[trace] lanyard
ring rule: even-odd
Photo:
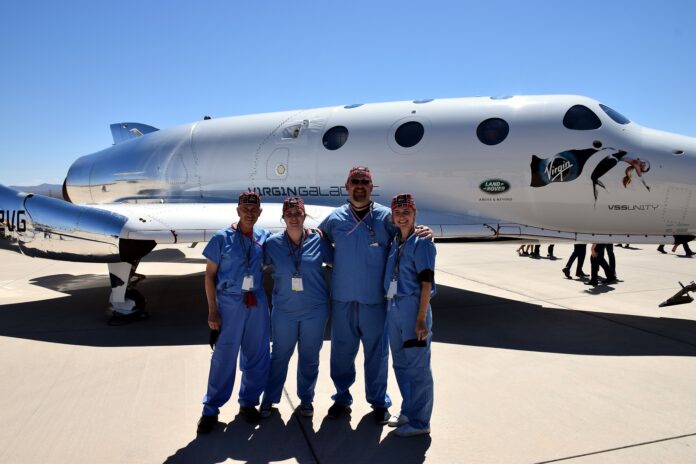
[[[406,243],[413,233],[413,229],[407,237],[398,244],[396,260],[395,261],[395,265],[392,272],[393,280],[398,280],[399,274],[399,270],[400,260],[404,250]],[[394,243],[397,243],[401,236],[400,231],[394,238]]]
[[[250,259],[251,251],[254,245],[253,234],[253,228],[252,231],[252,236],[250,239],[250,245],[248,249],[244,244],[244,238],[246,235],[240,230],[238,226],[235,229],[239,235],[239,243],[246,262],[246,266],[247,274],[251,274],[250,267]]]
[[[294,246],[294,242],[291,241],[286,230],[285,234],[286,242],[290,251],[290,256],[295,268],[295,274],[300,276],[300,270],[303,252],[303,245],[306,234],[306,232],[303,228],[303,231],[299,245],[295,248],[298,250],[298,254],[296,255]]]
[[[359,226],[361,223],[364,224],[367,229],[370,236],[372,237],[376,236],[373,227],[366,222],[365,219],[369,214],[365,214],[362,219],[359,219],[353,210],[351,205],[349,205],[349,209],[350,213],[356,224],[346,235],[347,236],[351,235]],[[370,202],[369,215],[372,223],[373,220],[373,212],[374,202]]]

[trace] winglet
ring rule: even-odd
[[[145,124],[133,122],[123,122],[119,123],[111,124],[110,128],[113,136],[114,144],[118,144],[131,139],[136,138],[148,133],[158,131],[159,129]]]

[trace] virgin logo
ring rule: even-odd
[[[560,181],[562,182],[567,171],[569,171],[573,166],[571,162],[562,158],[555,158],[549,163],[548,163],[545,169],[545,173],[550,182]]]

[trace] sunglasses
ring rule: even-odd
[[[354,178],[350,180],[350,184],[353,185],[369,185],[372,183],[371,180],[367,179],[358,179]]]

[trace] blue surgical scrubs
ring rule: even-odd
[[[263,246],[270,234],[262,228],[253,227],[253,239],[231,228],[220,230],[211,239],[202,254],[218,266],[215,282],[217,307],[221,318],[220,334],[212,356],[207,391],[203,401],[203,415],[218,415],[220,407],[229,400],[234,385],[237,360],[241,348],[240,367],[242,374],[239,396],[239,402],[242,407],[256,406],[267,381],[269,366],[269,312],[267,299],[262,284]],[[242,289],[243,280],[246,275],[253,275],[253,286],[250,290],[256,302],[253,306],[247,307],[245,293]]]
[[[385,295],[387,294],[392,280],[397,279],[397,291],[394,297],[388,301],[388,330],[394,370],[403,401],[400,412],[409,418],[409,424],[416,429],[429,428],[433,405],[433,381],[430,363],[431,356],[432,320],[431,306],[427,310],[426,323],[429,333],[426,347],[403,347],[405,341],[417,338],[415,329],[421,294],[421,284],[419,273],[429,270],[434,272],[436,251],[433,242],[429,239],[424,239],[412,234],[401,247],[398,238],[394,239],[389,254],[386,271],[383,282]],[[433,281],[431,295],[435,295],[435,285]]]
[[[353,400],[349,389],[356,379],[355,360],[361,339],[363,343],[366,399],[375,408],[390,407],[391,401],[387,393],[388,345],[386,334],[386,307],[382,285],[388,249],[397,230],[391,222],[391,210],[374,202],[362,220],[356,217],[348,204],[336,209],[320,224],[320,228],[334,244],[335,249],[332,279],[331,376],[337,392],[331,397],[337,404],[350,405]]]
[[[282,389],[286,379],[289,361],[297,343],[298,349],[297,393],[302,403],[311,403],[314,398],[314,392],[319,370],[319,353],[323,343],[323,337],[328,315],[329,293],[325,275],[322,268],[322,263],[331,263],[333,259],[333,249],[330,243],[317,233],[306,233],[300,245],[294,245],[285,232],[271,235],[265,246],[265,263],[272,266],[274,283],[272,297],[273,309],[271,313],[272,346],[269,377],[264,394],[263,403],[268,405],[280,402]],[[292,277],[301,275],[302,291],[292,291]]]

